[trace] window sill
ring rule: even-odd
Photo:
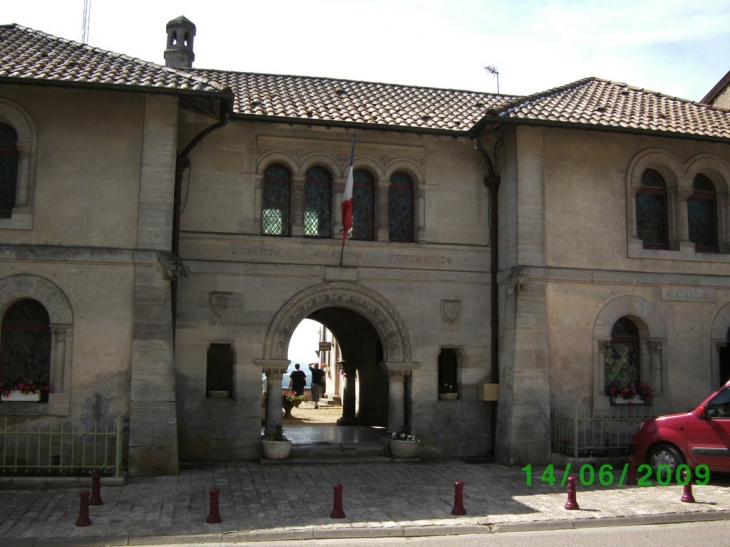
[[[697,262],[724,263],[730,263],[730,254],[726,254],[715,252],[704,252],[696,251],[694,243],[688,242],[681,242],[679,249],[675,250],[659,249],[645,249],[641,240],[635,239],[629,240],[628,251],[628,258],[637,258],[661,260],[688,261]]]
[[[0,218],[0,229],[15,230],[28,230],[32,229],[32,221],[33,219],[32,214],[28,208],[25,207],[21,208],[14,208],[10,218]]]

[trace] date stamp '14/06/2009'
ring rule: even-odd
[[[580,482],[583,486],[592,486],[596,481],[603,486],[610,486],[616,484],[621,487],[626,484],[629,468],[629,463],[625,463],[622,467],[615,468],[610,464],[603,464],[596,470],[592,464],[585,464],[581,466],[577,475]],[[691,481],[694,475],[696,485],[705,485],[709,483],[710,477],[710,471],[707,465],[700,465],[692,472],[688,465],[682,464],[677,467],[675,472],[667,465],[663,464],[658,467],[656,475],[656,483],[662,486],[669,485],[674,478],[679,485],[686,485]],[[651,479],[654,475],[653,469],[647,464],[640,464],[636,471],[636,485],[641,486],[653,486],[654,484]],[[552,485],[558,480],[555,474],[553,464],[549,464],[541,476],[540,481]],[[526,473],[526,486],[532,486],[532,465],[528,464],[521,469]],[[565,486],[571,470],[571,464],[568,463],[560,481],[560,486]]]

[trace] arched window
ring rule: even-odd
[[[638,387],[640,376],[640,343],[639,330],[632,320],[626,317],[622,317],[614,324],[611,334],[611,341],[606,350],[605,373],[605,388],[607,392],[614,387],[620,390],[633,384]]]
[[[290,171],[284,166],[280,164],[273,164],[266,169],[264,176],[262,217],[262,235],[288,236],[290,232],[290,211],[291,177]]]
[[[400,242],[414,242],[414,186],[413,179],[407,174],[403,172],[396,172],[391,176],[390,181],[388,207],[389,240]]]
[[[22,383],[33,382],[39,385],[49,385],[50,379],[51,334],[49,315],[45,307],[37,301],[32,299],[23,299],[10,306],[3,317],[2,326],[2,343],[0,347],[0,380],[3,384],[4,389]]]
[[[375,179],[368,171],[360,169],[354,171],[353,200],[353,224],[351,234],[351,238],[357,240],[374,240],[375,196]]]
[[[13,127],[0,123],[0,218],[10,218],[16,203],[16,193],[18,178],[19,156],[17,146],[17,134]]]
[[[637,235],[639,239],[643,240],[644,248],[654,248],[665,249],[669,248],[668,241],[667,198],[667,188],[663,177],[656,170],[648,169],[642,174],[641,187],[636,195],[636,209]]]
[[[709,178],[701,173],[695,176],[693,186],[694,192],[688,201],[689,240],[694,242],[697,251],[708,252],[718,252],[716,212],[717,206],[715,186]]]
[[[327,238],[331,236],[331,210],[332,178],[330,173],[327,169],[318,166],[310,168],[306,173],[305,178],[304,230],[304,237]]]

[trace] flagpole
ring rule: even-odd
[[[343,266],[344,247],[348,232],[352,225],[352,194],[354,182],[354,175],[353,171],[356,137],[356,133],[353,133],[353,138],[352,145],[350,166],[341,205],[343,228],[343,234],[341,248],[340,266]]]

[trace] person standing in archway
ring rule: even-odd
[[[290,379],[289,386],[296,395],[303,395],[306,384],[306,375],[304,371],[300,370],[300,365],[295,363],[295,369],[290,375]]]
[[[311,388],[312,399],[315,404],[315,409],[319,409],[319,402],[320,396],[322,392],[323,386],[324,371],[320,369],[318,363],[312,363],[308,365],[312,375],[312,379]]]

